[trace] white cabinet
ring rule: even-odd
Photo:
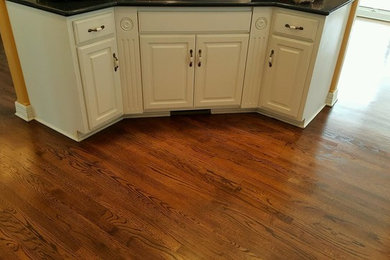
[[[88,45],[84,46],[78,48],[78,53],[85,100],[88,117],[88,122],[91,129],[94,129],[115,118],[121,115],[123,110],[122,99],[117,61],[117,57],[116,42],[114,38],[111,38]]]
[[[324,16],[279,8],[274,10],[267,51],[265,62],[259,101],[259,112],[269,115],[304,128],[324,107],[331,82],[346,24],[350,5],[339,9],[328,16]]]
[[[141,53],[142,75],[143,84],[144,104],[145,109],[176,109],[193,108],[193,102],[194,66],[195,44],[195,35],[143,35],[140,37],[141,47]]]
[[[141,56],[144,102],[145,109],[178,109],[229,106],[240,106],[242,91],[249,34],[216,34],[214,35],[141,35]]]
[[[195,79],[195,107],[235,106],[239,106],[241,102],[242,89],[244,77],[246,56],[247,52],[248,38],[248,34],[235,34],[231,35],[197,35],[196,45],[197,49],[197,57]]]
[[[318,46],[318,40],[316,37],[321,20],[314,16],[306,15],[293,11],[279,11],[273,14],[272,34],[269,39],[264,68],[259,104],[260,109],[265,110],[282,117],[297,121],[302,121],[301,106],[305,99],[309,82],[308,77],[310,73],[314,45]]]
[[[79,141],[121,118],[123,114],[130,116],[137,114],[143,115],[165,113],[171,110],[198,109],[204,108],[225,111],[248,109],[303,127],[307,125],[324,106],[333,74],[350,9],[350,5],[339,8],[327,16],[274,7],[131,7],[125,6],[104,9],[67,17],[32,8],[7,1],[8,11],[27,89],[36,120],[75,140]]]
[[[34,119],[77,141],[84,139],[94,132],[99,130],[121,117],[122,113],[122,98],[119,73],[114,71],[114,59],[113,54],[117,53],[114,14],[114,8],[109,8],[67,17],[59,15],[49,14],[45,11],[13,3],[7,2],[8,9],[28,92],[34,113]]]
[[[313,47],[313,43],[288,38],[280,36],[272,35],[269,43],[268,58],[267,64],[265,67],[265,73],[260,100],[260,105],[264,108],[269,109],[280,114],[294,118],[297,118],[301,102],[312,51]]]
[[[198,108],[232,107],[236,108],[240,106],[244,79],[247,51],[252,14],[252,9],[247,7],[240,8],[234,7],[218,8],[141,8],[138,14],[140,38],[143,98],[145,110],[174,110]]]
[[[119,63],[115,33],[114,12],[110,12],[84,17],[77,19],[72,22],[73,26],[78,57],[79,67],[81,77],[84,100],[88,119],[89,131],[92,131],[111,122],[123,114],[123,108],[121,87],[119,69]]]

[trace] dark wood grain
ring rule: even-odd
[[[166,118],[127,119],[80,143],[75,142],[36,122],[25,122],[13,115],[15,97],[3,50],[0,50],[0,259],[230,259],[390,259],[390,107],[383,97],[390,97],[390,86],[384,83],[376,88],[382,100],[374,103],[367,109],[340,101],[333,109],[325,108],[309,126],[303,130],[257,114],[207,115],[178,116]]]

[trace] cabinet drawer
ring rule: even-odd
[[[114,16],[112,12],[106,13],[88,18],[74,21],[73,23],[75,38],[76,43],[79,44],[101,37],[112,34],[114,34],[115,29]]]
[[[274,20],[273,32],[287,35],[294,36],[308,40],[314,41],[316,36],[319,21],[313,18],[303,17],[295,15],[288,14],[282,13],[276,13]]]
[[[150,32],[201,32],[214,31],[222,32],[226,31],[243,32],[249,32],[252,14],[250,10],[244,9],[241,11],[175,11],[156,12],[150,11],[146,11],[138,13],[140,31],[141,33]]]

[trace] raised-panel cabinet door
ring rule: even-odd
[[[260,99],[260,107],[293,118],[297,119],[304,89],[312,51],[313,47],[313,43],[272,35],[268,52],[268,59],[266,64],[262,89]]]
[[[195,107],[239,106],[241,102],[243,84],[249,34],[232,34],[230,35],[198,35],[196,43],[197,49],[196,56],[197,54],[195,78]]]
[[[91,130],[104,124],[118,117],[123,114],[122,98],[119,71],[115,71],[117,52],[115,39],[112,38],[78,48],[78,53],[86,105],[89,125]]]
[[[141,49],[141,56],[144,104],[144,109],[178,109],[193,108],[194,61],[195,49],[195,35],[140,35]]]

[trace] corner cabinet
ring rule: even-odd
[[[85,101],[90,129],[94,129],[104,124],[108,121],[122,115],[122,96],[118,69],[119,69],[116,46],[116,41],[112,38],[78,48],[78,54],[80,66],[81,78],[82,78]]]
[[[308,70],[310,63],[311,54],[313,49],[313,43],[301,41],[280,36],[272,35],[269,44],[269,54],[267,63],[265,67],[264,77],[260,101],[261,106],[281,114],[295,118],[297,119],[301,102]]]
[[[275,8],[272,17],[269,40],[265,58],[259,98],[259,112],[304,128],[324,107],[331,82],[346,24],[350,8],[349,5],[339,9],[328,16],[324,16],[279,8]]]
[[[123,114],[123,109],[119,61],[117,47],[114,9],[110,8],[69,17],[65,17],[11,2],[7,2],[7,7],[24,76],[26,85],[34,115],[34,119],[63,134],[75,140],[79,141],[99,130],[119,120]]]
[[[85,103],[88,119],[89,129],[93,130],[121,116],[123,112],[122,96],[119,69],[119,63],[115,31],[114,13],[111,11],[97,14],[93,16],[82,17],[72,21],[77,49],[78,58],[83,89]]]

